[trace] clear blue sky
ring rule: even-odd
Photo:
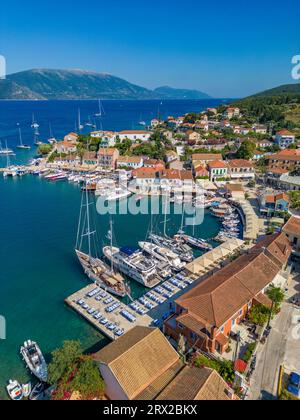
[[[186,2],[174,0],[149,1],[135,0],[114,0],[56,1],[10,0],[0,3],[0,54],[6,56],[9,73],[32,68],[80,68],[110,73],[150,88],[165,85],[176,87],[200,89],[216,97],[240,97],[285,83],[291,83],[291,57],[300,53],[300,0],[287,0],[283,2],[267,0],[211,1],[191,0]]]

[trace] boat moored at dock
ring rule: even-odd
[[[46,362],[44,357],[37,343],[29,340],[23,343],[25,344],[21,347],[20,352],[27,366],[33,375],[35,375],[39,380],[43,382],[47,382],[48,376],[48,371]]]
[[[159,261],[163,261],[168,263],[173,270],[177,271],[181,271],[186,265],[186,263],[181,261],[181,260],[178,255],[173,252],[167,248],[161,247],[155,244],[148,242],[139,242],[139,245],[142,250],[155,259]]]
[[[142,252],[138,250],[127,247],[122,248],[112,247],[104,247],[103,252],[105,256],[109,261],[113,262],[114,266],[121,272],[127,276],[133,279],[144,286],[152,288],[158,285],[161,281],[157,275],[156,265],[152,260],[144,256]]]

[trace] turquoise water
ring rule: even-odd
[[[65,182],[53,183],[32,176],[4,180],[0,174],[0,314],[6,318],[7,326],[7,340],[0,340],[0,398],[6,398],[5,385],[8,379],[13,378],[23,382],[28,380],[29,376],[19,355],[19,349],[24,340],[31,339],[38,341],[46,357],[66,339],[80,339],[85,350],[94,346],[100,347],[108,343],[105,338],[64,304],[65,298],[86,285],[88,281],[83,274],[73,252],[75,244],[80,203],[80,187]],[[14,147],[17,143],[15,122],[19,121],[23,127],[24,142],[32,142],[32,131],[29,126],[33,110],[41,123],[41,131],[43,138],[47,138],[48,122],[52,122],[54,134],[60,136],[73,129],[72,125],[79,105],[81,106],[83,115],[91,115],[95,106],[94,101],[72,102],[0,102],[0,138],[8,139],[9,147]],[[105,107],[109,111],[104,122],[105,129],[122,129],[133,127],[141,118],[149,120],[157,113],[157,103],[153,101],[108,101]],[[143,215],[114,217],[114,231],[118,245],[136,246],[138,241],[145,239],[151,218]],[[217,101],[170,101],[164,104],[166,115],[171,114],[177,115],[193,110],[200,110],[207,106],[217,105]],[[205,221],[196,231],[196,235],[205,238],[212,238],[218,233],[219,225],[216,219],[207,213]],[[97,224],[100,238],[106,238],[110,217],[97,215]],[[16,150],[15,162],[25,162],[35,153],[33,148],[30,152]],[[176,233],[181,223],[181,216],[172,216],[169,225],[170,233]],[[143,292],[143,288],[132,282],[132,291],[134,298]],[[162,231],[162,219],[155,218],[156,227]],[[5,166],[5,159],[1,158],[0,166]],[[99,241],[99,250],[103,244],[105,241]]]
[[[73,252],[76,234],[80,201],[80,192],[79,188],[66,182],[52,183],[33,176],[28,176],[20,179],[0,179],[1,203],[0,234],[1,245],[0,252],[0,314],[6,317],[7,325],[7,340],[0,340],[0,396],[4,396],[3,387],[7,379],[16,378],[24,382],[28,377],[18,354],[21,343],[28,338],[38,341],[44,352],[48,354],[66,339],[80,339],[86,349],[100,342],[100,346],[108,342],[104,338],[64,304],[64,298],[86,285],[88,281],[82,273]],[[121,215],[114,217],[114,231],[119,245],[136,246],[139,240],[143,240],[146,236],[151,217],[143,215]],[[198,228],[197,235],[207,238],[215,236],[218,231],[218,221],[207,213],[204,224]],[[97,221],[100,237],[104,238],[109,226],[109,216],[98,216]],[[181,217],[173,215],[169,223],[170,233],[175,233],[180,225]],[[133,296],[138,296],[143,292],[143,288],[132,281]],[[160,220],[156,220],[157,227],[162,227]]]

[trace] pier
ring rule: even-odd
[[[99,293],[104,292],[104,290],[100,289],[101,291],[90,298],[89,294],[98,287],[94,284],[90,284],[72,295],[66,299],[66,303],[73,309],[89,322],[104,335],[111,340],[115,340],[120,337],[116,334],[116,330],[122,330],[122,336],[136,326],[151,326],[154,319],[147,315],[140,315],[135,312],[128,306],[124,304],[111,294],[105,291],[105,297],[100,299]],[[102,318],[106,318],[109,322],[105,325],[101,324],[101,318],[95,319],[94,314],[88,313],[92,310],[101,314]],[[120,313],[125,310],[135,318],[135,322],[131,322]],[[109,307],[113,306],[114,303],[119,303],[120,305],[116,310],[110,313],[106,311]],[[86,305],[88,305],[89,309],[85,309],[77,303],[81,300],[84,301]],[[114,324],[116,327],[113,332],[106,327],[110,324]]]

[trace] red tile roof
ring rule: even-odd
[[[176,302],[178,305],[188,311],[188,314],[209,328],[214,327],[220,328],[246,305],[254,299],[264,288],[270,284],[278,273],[286,263],[291,253],[291,247],[288,240],[284,234],[275,234],[267,237],[251,249],[248,253],[241,256],[237,259],[212,276],[211,276],[182,296]]]

